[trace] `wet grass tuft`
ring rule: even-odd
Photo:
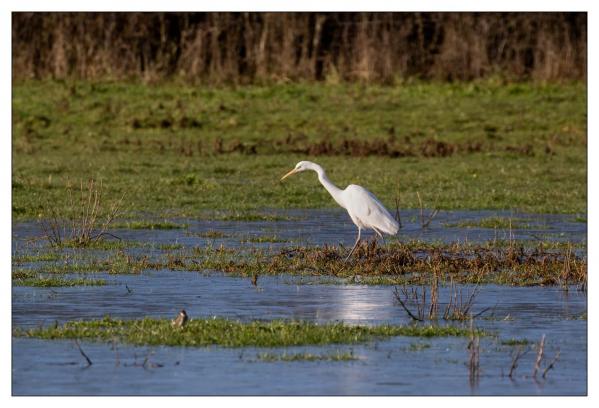
[[[511,338],[513,339],[509,339],[503,340],[501,341],[501,345],[512,346],[522,346],[527,345],[532,343],[527,339],[519,339]]]
[[[102,286],[106,285],[106,281],[102,279],[78,278],[68,278],[52,276],[48,277],[37,275],[24,276],[23,274],[18,274],[16,279],[14,273],[12,282],[14,286],[45,287],[64,287],[87,286]]]
[[[185,229],[189,226],[186,224],[179,224],[164,220],[165,221],[132,221],[121,223],[114,224],[112,228],[121,229],[139,229],[162,230],[181,229]]]
[[[42,262],[51,262],[56,261],[60,259],[60,254],[57,252],[39,252],[41,253],[29,254],[13,254],[12,261],[13,264],[33,263]]]
[[[546,227],[542,225],[535,225],[531,224],[525,220],[519,219],[515,219],[504,217],[489,217],[476,220],[468,220],[455,223],[448,223],[443,225],[452,228],[475,228],[498,229],[503,229],[507,230],[514,229],[546,229]]]
[[[101,320],[68,322],[62,326],[28,329],[16,329],[13,334],[19,337],[32,337],[44,339],[77,339],[109,342],[116,338],[125,343],[136,345],[192,346],[199,347],[214,345],[229,347],[278,347],[308,345],[345,344],[361,343],[376,339],[397,336],[427,337],[465,336],[469,333],[468,329],[455,326],[408,325],[404,326],[385,325],[375,326],[356,326],[339,323],[318,324],[304,321],[285,321],[281,320],[241,322],[221,318],[191,319],[183,329],[173,329],[170,319],[162,319],[120,320],[107,317]]]
[[[267,352],[257,354],[257,360],[264,362],[294,362],[303,361],[308,362],[325,361],[329,362],[348,361],[354,361],[359,359],[351,352],[342,352],[338,351],[335,353],[323,354],[301,353],[284,353],[280,354]]]
[[[290,242],[275,235],[251,235],[253,236],[248,236],[244,238],[242,238],[241,242],[252,243],[275,243]]]
[[[223,238],[227,238],[229,235],[221,231],[215,230],[206,230],[208,231],[204,231],[195,233],[189,233],[189,235],[192,235],[197,236],[203,238],[216,239]]]
[[[411,343],[406,350],[414,352],[420,351],[431,348],[431,345],[428,343]]]
[[[263,221],[267,222],[284,221],[294,220],[295,218],[287,216],[272,214],[268,214],[252,212],[234,212],[215,216],[211,219],[225,221],[257,222]]]

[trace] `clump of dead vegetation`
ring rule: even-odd
[[[255,274],[286,274],[316,276],[330,276],[373,284],[416,285],[467,283],[473,284],[492,283],[522,286],[533,285],[565,285],[584,284],[587,279],[587,259],[574,253],[570,247],[547,250],[541,245],[534,247],[526,247],[513,244],[503,247],[459,243],[445,244],[428,244],[421,242],[393,243],[383,247],[373,241],[360,243],[349,262],[344,262],[348,248],[326,245],[318,247],[287,247],[273,252],[256,249],[242,254],[236,251],[222,247],[197,249],[190,257],[179,255],[162,264],[158,262],[157,266],[182,270],[212,270],[249,277]],[[463,301],[464,295],[456,289],[457,293],[450,302],[456,307],[449,310],[447,317],[459,318],[458,310],[469,304]]]
[[[490,244],[432,244],[419,241],[389,244],[381,247],[375,242],[363,242],[357,247],[349,261],[345,262],[348,248],[327,245],[318,247],[290,246],[278,249],[272,248],[253,248],[243,251],[221,245],[217,247],[196,247],[189,250],[169,246],[167,253],[151,257],[128,254],[123,245],[114,245],[115,241],[102,241],[101,248],[118,249],[116,253],[105,260],[82,263],[78,260],[59,259],[54,263],[45,263],[42,268],[44,272],[63,273],[70,271],[106,271],[116,274],[164,269],[181,271],[218,272],[245,277],[286,274],[305,276],[328,276],[340,282],[386,285],[431,285],[432,295],[436,295],[439,285],[448,285],[454,294],[448,302],[451,306],[443,316],[448,320],[460,320],[470,312],[473,298],[477,292],[466,294],[457,289],[454,284],[478,284],[491,283],[521,286],[534,285],[578,286],[579,290],[586,290],[587,274],[587,259],[573,251],[571,246],[564,246],[548,249],[541,244],[535,247],[527,247],[514,244],[496,247]]]
[[[344,277],[359,275],[365,277],[385,276],[400,278],[402,282],[412,284],[429,284],[433,274],[443,281],[453,281],[457,283],[495,283],[517,285],[559,285],[566,281],[571,284],[586,282],[587,270],[587,262],[582,257],[575,255],[571,248],[564,250],[546,250],[541,247],[527,248],[515,244],[505,247],[495,248],[483,245],[472,245],[456,243],[436,245],[401,243],[396,243],[386,246],[380,246],[375,241],[357,246],[350,264],[344,262],[346,249],[334,246],[312,247],[299,247],[286,249],[268,259],[262,268],[269,273],[289,273],[323,275],[323,274]]]
[[[117,200],[109,201],[105,200],[102,182],[98,183],[91,178],[87,183],[81,181],[78,189],[73,187],[72,183],[67,183],[66,190],[66,205],[48,201],[44,207],[44,216],[40,221],[41,227],[44,232],[44,236],[52,247],[60,248],[65,246],[86,247],[90,246],[107,236],[114,236],[107,231],[114,220],[118,217],[121,212],[124,195]]]

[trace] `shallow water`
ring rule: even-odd
[[[272,210],[268,213],[291,218],[290,220],[272,221],[222,221],[183,219],[170,219],[169,221],[188,225],[187,229],[157,230],[129,230],[123,229],[110,231],[122,239],[167,244],[178,243],[188,246],[213,244],[217,246],[222,244],[228,247],[234,247],[251,245],[255,247],[278,247],[292,243],[316,245],[353,245],[358,231],[346,212],[340,208],[333,210]],[[573,215],[546,214],[530,214],[501,211],[440,211],[427,228],[423,230],[420,224],[420,212],[416,210],[403,210],[401,214],[402,226],[397,236],[400,241],[414,240],[452,242],[480,242],[492,240],[519,240],[568,241],[574,243],[586,243],[587,235],[587,223],[577,222]],[[515,223],[526,224],[531,228],[507,230],[473,227],[467,228],[451,226],[460,222],[475,222],[490,217],[512,218]],[[38,223],[21,223],[13,226],[13,251],[23,247],[25,240],[43,235]],[[247,236],[273,235],[286,242],[276,243],[252,243],[242,242]],[[224,238],[202,238],[196,234],[212,230],[224,233]],[[372,238],[372,231],[363,231],[362,238]],[[432,211],[424,210],[425,216]]]
[[[481,339],[480,377],[477,384],[469,381],[467,338],[420,338],[398,337],[366,344],[262,349],[159,347],[136,347],[98,343],[82,342],[81,346],[94,363],[89,368],[72,341],[45,341],[36,339],[12,338],[13,395],[161,394],[216,395],[467,395],[471,394],[528,395],[584,395],[587,391],[587,321],[579,318],[587,311],[586,295],[573,289],[567,292],[555,287],[515,287],[484,285],[476,298],[474,313],[490,307],[475,323],[496,335]],[[100,318],[107,314],[117,318],[172,317],[183,307],[192,318],[216,316],[242,320],[265,319],[301,319],[321,322],[338,321],[355,324],[410,323],[407,315],[394,301],[392,287],[338,284],[325,280],[283,276],[261,276],[256,289],[248,279],[193,272],[148,271],[138,275],[93,274],[109,281],[109,285],[100,287],[48,288],[12,287],[12,327],[29,327],[76,319]],[[122,238],[160,243],[179,242],[188,246],[202,245],[209,241],[228,246],[240,245],[239,234],[275,234],[281,238],[298,239],[316,244],[341,242],[352,245],[355,232],[346,215],[338,211],[308,211],[289,214],[303,219],[298,221],[266,222],[189,222],[189,230],[117,231]],[[424,234],[416,224],[402,230],[399,238],[454,241],[467,239],[473,241],[493,239],[504,231],[446,228],[439,224],[475,215],[468,213],[442,213]],[[515,347],[500,344],[502,340],[514,338],[538,342],[544,333],[546,337],[544,368],[560,349],[560,358],[544,380],[531,378],[535,355],[534,347],[521,359],[512,381],[507,376]],[[554,238],[586,243],[586,224],[571,221],[572,216],[526,216],[527,220],[536,219],[542,227],[535,234],[554,234]],[[358,361],[318,362],[257,362],[257,354],[266,351],[277,354],[309,351],[316,354],[351,350]],[[22,245],[22,239],[40,234],[35,223],[13,227],[13,249]],[[233,236],[224,240],[205,240],[187,232],[217,229]],[[531,231],[512,231],[515,239],[530,239]],[[442,302],[449,298],[449,288],[441,288],[440,298]],[[473,288],[463,285],[464,296]]]

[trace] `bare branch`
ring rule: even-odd
[[[398,290],[396,286],[394,289],[394,294],[396,299],[409,316],[414,320],[419,321],[423,321],[423,319],[416,317],[406,305],[402,299],[401,300],[401,295]],[[406,296],[406,300],[407,302],[407,298]]]
[[[545,335],[546,334],[543,334],[540,341],[537,352],[537,356],[535,362],[533,373],[533,377],[536,378],[537,373],[540,368],[541,363],[544,355]]]
[[[554,368],[554,364],[556,363],[559,358],[560,354],[560,353],[559,349],[555,356],[550,363],[545,369],[542,375],[542,378],[545,379],[547,374],[550,369]]]
[[[88,364],[88,366],[91,366],[93,364],[91,360],[83,350],[80,345],[78,340],[76,338],[74,341],[80,353],[86,360]]]

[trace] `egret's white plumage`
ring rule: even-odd
[[[283,176],[281,180],[295,173],[310,170],[314,171],[318,174],[318,178],[321,183],[339,205],[347,210],[353,222],[358,228],[358,236],[352,249],[346,259],[348,259],[351,255],[360,241],[362,229],[373,229],[383,239],[382,232],[391,235],[395,235],[399,229],[399,225],[384,206],[371,192],[360,186],[352,184],[342,190],[335,186],[328,178],[323,168],[315,163],[307,161],[301,161],[289,172]]]

